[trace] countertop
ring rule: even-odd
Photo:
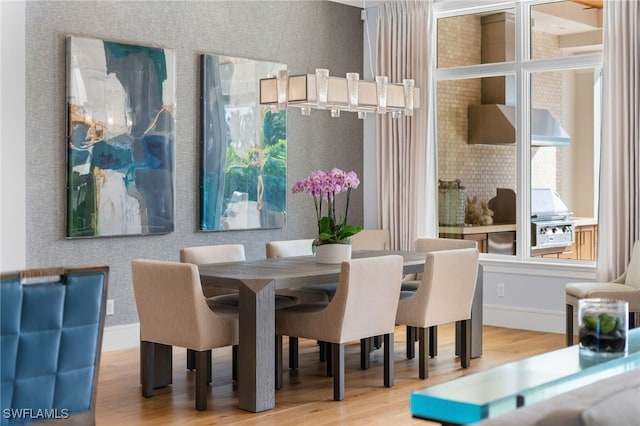
[[[516,223],[512,224],[475,225],[453,226],[439,226],[439,233],[444,234],[460,234],[464,235],[479,234],[499,232],[516,231]],[[579,217],[571,217],[570,220],[574,222],[576,226],[582,226],[597,225],[597,218]]]
[[[450,234],[461,234],[465,235],[474,234],[493,233],[497,232],[516,231],[516,224],[514,223],[512,224],[505,224],[483,225],[476,225],[454,226],[439,226],[439,233]]]
[[[574,222],[576,227],[577,226],[582,226],[597,225],[597,220],[596,218],[582,217],[571,217],[571,219],[570,220]]]

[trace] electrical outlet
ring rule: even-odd
[[[505,295],[505,290],[504,283],[498,283],[497,286],[497,296],[500,297],[504,297]]]
[[[106,309],[106,315],[113,315],[114,313],[114,301],[113,299],[109,299],[107,300]]]

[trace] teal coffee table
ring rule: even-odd
[[[486,418],[498,416],[515,409],[520,406],[537,402],[623,372],[640,367],[640,328],[629,330],[628,337],[628,352],[624,354],[596,354],[584,353],[576,345],[506,364],[484,371],[420,390],[412,393],[410,404],[412,416],[446,424],[466,424],[478,422]]]

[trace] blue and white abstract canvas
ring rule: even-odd
[[[165,48],[130,44],[78,37],[67,37],[68,164],[67,169],[67,238],[127,235],[163,234],[174,231],[175,200],[174,193],[175,93],[175,52]]]

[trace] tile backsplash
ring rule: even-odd
[[[438,105],[437,130],[439,180],[453,180],[460,179],[468,195],[484,202],[495,196],[497,187],[516,189],[516,144],[500,145],[468,145],[468,105],[481,103],[481,78],[460,80],[440,81],[437,86]],[[438,21],[438,67],[480,63],[481,41],[481,25],[479,16],[470,15],[456,19],[449,19]],[[532,84],[535,89],[533,96],[533,106],[548,109],[558,120],[562,121],[562,74],[546,72],[535,74],[532,79]],[[534,147],[532,157],[532,187],[555,187],[560,186],[561,173],[557,172],[557,149],[552,147]],[[534,32],[535,48],[548,50],[544,57],[557,56],[551,51],[558,48],[557,36]]]

